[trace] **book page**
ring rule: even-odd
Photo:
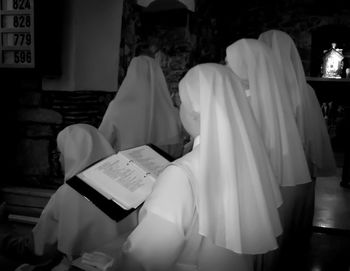
[[[126,155],[129,159],[134,161],[135,162],[147,172],[151,174],[156,179],[159,174],[170,162],[150,147],[146,145],[122,151],[121,152],[121,153]]]
[[[155,179],[148,175],[141,169],[137,167],[134,163],[129,161],[126,157],[117,154],[109,157],[103,160],[91,167],[78,174],[78,177],[98,191],[106,197],[115,201],[125,209],[135,208],[142,203],[151,191]]]

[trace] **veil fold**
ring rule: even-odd
[[[193,184],[199,221],[199,233],[213,241],[217,245],[238,253],[257,254],[266,252],[277,247],[276,238],[282,231],[277,208],[282,202],[280,193],[262,141],[249,105],[245,96],[238,77],[227,67],[217,64],[201,64],[189,70],[179,84],[180,96],[183,103],[190,111],[200,115],[200,133],[198,177],[193,180]]]
[[[270,160],[278,181],[281,186],[293,186],[311,181],[309,171],[302,144],[296,124],[287,91],[270,48],[262,42],[254,39],[241,39],[226,48],[226,59],[230,68],[243,80],[248,81],[250,95],[249,100],[252,109],[256,120],[259,126]]]
[[[132,59],[128,68],[126,76],[121,85],[115,98],[110,102],[99,128],[99,130],[111,144],[115,150],[122,150],[145,144],[152,143],[158,146],[165,145],[177,144],[181,143],[181,124],[177,110],[173,105],[163,72],[161,68],[153,58],[146,56],[139,56]]]
[[[260,34],[259,39],[271,47],[277,61],[283,73],[283,77],[287,87],[287,91],[290,97],[293,111],[306,155],[314,177],[327,176],[332,176],[336,175],[336,165],[328,133],[324,118],[323,117],[320,105],[313,89],[306,81],[305,74],[300,56],[296,46],[293,40],[287,33],[277,30],[270,30]]]

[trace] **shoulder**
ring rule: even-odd
[[[199,158],[199,146],[193,148],[193,150],[187,153],[183,156],[177,159],[172,163],[175,165],[186,165],[190,166],[195,164],[198,160]]]
[[[164,169],[157,179],[151,194],[145,202],[145,206],[150,209],[154,209],[160,206],[171,209],[184,209],[188,208],[192,209],[194,202],[194,195],[192,189],[192,177],[194,176],[193,172],[195,172],[195,164],[197,160],[197,151],[193,151],[176,160]]]
[[[167,166],[162,173],[158,176],[156,185],[155,186],[151,195],[154,197],[159,195],[157,194],[161,194],[161,195],[175,192],[177,193],[181,193],[186,191],[189,187],[189,181],[186,172],[180,167],[175,164],[170,164],[172,165]]]
[[[172,164],[178,167],[184,171],[191,182],[195,180],[191,180],[196,178],[196,176],[198,172],[199,166],[199,146],[198,146],[193,149],[193,150],[182,157],[174,161]]]
[[[144,216],[148,213],[154,214],[176,226],[180,232],[185,233],[191,223],[195,210],[195,200],[191,185],[186,173],[182,168],[174,165],[170,165],[160,174],[151,194],[145,202],[140,212],[140,217]]]

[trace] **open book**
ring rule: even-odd
[[[171,162],[162,155],[161,151],[153,146],[143,145],[138,147],[118,152],[100,161],[84,170],[66,182],[71,186],[94,203],[104,211],[112,206],[111,202],[115,203],[125,210],[131,210],[137,208],[147,197],[152,191],[153,186],[159,173]],[[100,199],[102,194],[104,199]],[[112,213],[111,209],[109,212]]]

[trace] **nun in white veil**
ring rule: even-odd
[[[313,177],[336,176],[336,165],[325,121],[323,117],[320,105],[313,89],[306,81],[305,74],[299,53],[292,38],[286,33],[278,30],[270,30],[260,34],[259,39],[271,47],[283,76],[291,102],[293,111],[309,165],[310,171]]]
[[[313,204],[309,199],[312,192],[313,188],[306,158],[304,152],[302,143],[293,113],[291,104],[287,90],[271,50],[267,45],[260,41],[253,39],[241,39],[226,48],[226,60],[228,65],[241,79],[246,87],[246,95],[253,111],[266,147],[277,180],[282,192],[283,204],[279,210],[283,229],[283,235],[280,241],[280,245],[289,249],[296,240],[302,240],[311,232],[310,217],[312,222],[313,208]],[[277,256],[273,261],[278,260]],[[266,270],[272,270],[272,267]]]
[[[159,177],[152,193],[140,211],[139,224],[129,237],[123,247],[120,270],[235,270],[240,271],[253,270],[253,255],[263,253],[277,248],[276,237],[281,234],[281,226],[277,209],[281,204],[281,196],[261,138],[257,129],[255,121],[238,78],[229,68],[218,64],[202,64],[190,69],[181,81],[179,86],[181,99],[180,116],[185,129],[195,138],[193,150],[167,167]]]
[[[102,121],[99,127],[99,131],[104,135],[116,151],[123,150],[145,144],[151,143],[162,149],[175,158],[181,156],[182,150],[181,124],[178,111],[173,105],[164,75],[158,63],[151,57],[145,55],[141,55],[133,58],[130,62],[126,76],[121,85],[115,97],[110,103],[105,113]]]
[[[36,255],[41,255],[50,254],[52,250],[57,250],[62,253],[65,257],[61,264],[60,270],[65,270],[64,266],[69,267],[70,261],[85,252],[91,251],[121,237],[131,231],[137,225],[137,216],[135,211],[123,220],[117,223],[109,217],[93,204],[72,188],[68,184],[63,184],[52,196],[43,211],[36,226],[33,228],[34,250]],[[63,129],[57,136],[57,142],[58,148],[61,153],[61,161],[65,174],[65,181],[72,177],[88,166],[99,160],[115,153],[111,146],[95,127],[85,124],[74,124]]]

